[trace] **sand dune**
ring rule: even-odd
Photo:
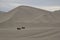
[[[60,14],[60,12],[56,11],[58,12],[54,11],[56,12],[51,12],[40,9],[34,8],[35,7],[24,6],[20,6],[6,13],[1,15],[0,18],[0,40],[60,40],[60,17],[59,19],[60,15],[59,12]],[[21,27],[24,26],[26,27],[26,29],[18,30],[15,28],[20,27]]]
[[[35,21],[35,17],[36,18],[41,15],[45,14],[49,14],[51,12],[40,9],[35,8],[27,6],[21,6],[19,7],[18,7],[12,10],[7,13],[6,13],[4,17],[6,17],[4,21],[0,21],[3,23],[1,23],[1,27],[5,27],[3,26],[7,27],[8,26],[15,27],[15,26],[20,24],[23,23],[21,24],[30,23],[35,23],[34,19]]]
[[[55,17],[59,20],[60,20],[59,16],[60,18],[60,10],[56,11],[53,12],[53,13]]]
[[[2,17],[0,21],[1,25],[0,23],[1,27],[15,27],[19,25],[24,26],[30,26],[28,25],[36,27],[34,26],[36,26],[40,27],[38,26],[54,26],[55,28],[55,25],[58,26],[59,28],[60,24],[59,26],[60,22],[59,16],[57,19],[58,14],[56,17],[54,13],[52,14],[51,12],[40,9],[32,7],[26,6],[20,6],[16,8],[3,15],[5,17]],[[56,25],[56,24],[57,24],[58,25]]]

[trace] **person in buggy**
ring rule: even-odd
[[[22,29],[25,29],[24,25],[23,27],[22,25]]]

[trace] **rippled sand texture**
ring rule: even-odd
[[[23,30],[17,30],[13,28],[4,29],[6,28],[2,29],[0,29],[0,40],[60,40],[60,28],[56,28],[48,27],[38,27],[40,28],[36,27],[37,28],[30,27],[32,28],[21,29]]]

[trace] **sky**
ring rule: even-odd
[[[22,5],[31,6],[42,9],[50,11],[60,10],[60,0],[0,0],[0,11],[6,11],[6,12],[11,10],[14,9],[14,8]]]

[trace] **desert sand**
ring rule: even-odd
[[[6,13],[1,15],[0,18],[0,40],[60,40],[60,17],[59,19],[60,15],[59,12],[60,14],[60,11],[58,12],[59,11],[51,12],[44,10],[32,7],[26,6],[20,6],[18,7],[17,7],[14,9]],[[25,28],[26,29],[17,30],[17,27],[21,28],[23,25]]]

